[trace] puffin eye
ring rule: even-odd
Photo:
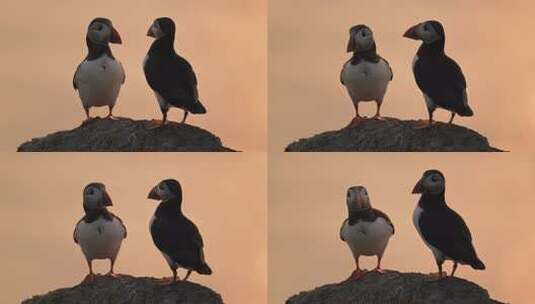
[[[93,195],[94,193],[94,191],[91,187],[88,191],[89,196],[90,195]]]

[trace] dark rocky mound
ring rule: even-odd
[[[82,284],[69,288],[60,289],[23,301],[22,304],[124,304],[154,304],[158,303],[181,304],[222,304],[223,301],[220,295],[208,288],[191,282],[181,282],[171,285],[163,285],[161,280],[153,278],[137,278],[130,276],[122,276],[115,278],[103,276],[99,276],[95,281],[86,284]]]
[[[436,304],[497,304],[501,303],[491,299],[487,291],[474,283],[458,278],[448,278],[438,281],[431,281],[427,275],[412,273],[401,273],[393,271],[389,271],[383,274],[369,273],[357,281],[349,281],[336,284],[325,285],[310,291],[301,292],[287,300],[286,304],[340,304],[344,303],[359,304],[382,304],[393,303],[400,304],[404,303],[419,304],[429,303]]]
[[[18,152],[159,152],[232,152],[233,150],[224,146],[219,138],[213,134],[200,128],[186,124],[169,123],[160,128],[150,129],[150,121],[144,120],[134,120],[126,118],[108,119],[96,118],[74,129],[66,131],[61,131],[39,138],[35,138],[23,144],[18,148]]]
[[[464,127],[438,122],[429,129],[415,129],[416,121],[407,121],[390,118],[384,120],[376,120],[372,119],[366,120],[356,127],[347,127],[340,130],[324,132],[309,138],[304,138],[292,143],[286,147],[285,152],[500,152],[500,150],[490,146],[487,138],[470,129]]]

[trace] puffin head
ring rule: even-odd
[[[429,20],[415,25],[410,28],[404,33],[403,37],[416,40],[421,40],[425,44],[431,44],[437,41],[444,40],[445,38],[445,34],[444,29],[441,23],[437,21],[433,20]]]
[[[108,18],[97,17],[91,21],[88,27],[86,37],[91,41],[96,44],[102,45],[106,45],[109,43],[122,44],[122,41],[120,35],[117,30],[113,27],[112,23]]]
[[[172,199],[176,199],[181,200],[182,198],[182,191],[181,186],[179,182],[173,179],[167,179],[162,181],[152,189],[148,195],[148,198],[153,200],[164,201]]]
[[[372,30],[367,26],[363,24],[359,24],[361,25],[356,25],[352,27],[349,31],[349,39],[347,47],[347,52],[360,52],[367,51],[371,49],[375,46],[375,43]]]
[[[347,197],[346,202],[349,210],[358,211],[371,209],[370,200],[366,188],[363,186],[353,186],[347,189]]]
[[[440,171],[435,169],[431,169],[424,172],[423,176],[421,178],[418,182],[413,189],[412,194],[442,194],[445,190],[445,177]]]
[[[108,206],[112,206],[112,200],[107,192],[104,184],[96,182],[88,184],[83,191],[83,203],[84,209],[89,210],[95,210],[104,209]]]
[[[156,19],[155,19],[152,24],[149,28],[147,34],[147,36],[157,39],[161,38],[165,36],[174,36],[175,34],[175,24],[173,20],[171,18],[167,17],[161,17]]]

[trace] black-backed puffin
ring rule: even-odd
[[[88,49],[88,53],[85,59],[78,65],[73,78],[73,88],[78,91],[84,109],[86,114],[86,121],[91,120],[89,112],[91,107],[97,107],[106,106],[110,109],[107,118],[113,118],[113,110],[121,87],[125,80],[125,73],[121,63],[114,57],[108,43],[122,44],[122,40],[118,32],[113,26],[109,19],[99,17],[92,20],[88,27],[86,37],[86,42]]]
[[[114,265],[123,240],[127,237],[127,231],[125,226],[120,218],[107,210],[107,206],[112,206],[112,201],[103,183],[90,183],[83,189],[83,207],[86,215],[77,223],[73,234],[74,242],[79,245],[86,259],[89,269],[89,273],[84,280],[84,282],[91,282],[95,277],[92,268],[92,261],[96,259],[109,259],[111,263],[110,270],[107,275],[114,276]]]
[[[445,200],[445,177],[439,170],[427,170],[413,189],[413,194],[421,194],[419,201],[413,213],[413,222],[417,230],[424,242],[431,250],[434,256],[439,270],[438,277],[441,278],[446,275],[442,272],[442,265],[445,260],[449,260],[453,261],[453,266],[451,274],[453,278],[458,263],[470,265],[473,269],[484,270],[486,266],[478,257],[472,242],[472,237],[470,231],[461,216],[453,210],[448,207]]]
[[[156,39],[154,40],[143,62],[143,67],[146,79],[150,87],[154,92],[163,115],[163,119],[159,126],[163,126],[167,120],[167,113],[170,107],[176,107],[184,110],[184,115],[181,123],[185,123],[188,113],[197,114],[203,114],[207,112],[206,109],[200,101],[197,86],[197,79],[192,67],[188,61],[176,53],[174,48],[175,32],[175,24],[173,20],[166,17],[155,19],[149,29],[147,35]]]
[[[182,268],[186,269],[187,273],[183,280],[187,280],[193,270],[204,275],[209,275],[213,273],[205,260],[203,248],[204,246],[202,237],[196,225],[185,216],[182,211],[182,188],[178,181],[171,179],[167,179],[162,181],[150,191],[148,198],[151,199],[161,201],[154,214],[150,222],[150,232],[154,243],[161,252],[167,262],[173,273],[173,279],[171,283],[177,282],[177,269]]]
[[[359,258],[361,255],[368,256],[377,256],[377,267],[373,270],[381,273],[384,272],[381,268],[381,260],[390,238],[394,233],[394,225],[386,214],[379,210],[372,208],[366,188],[362,186],[354,186],[347,189],[347,198],[348,218],[344,221],[340,230],[340,238],[347,243],[352,252],[357,267],[348,279],[359,279],[366,271],[359,268]]]
[[[377,110],[374,118],[380,118],[380,109],[389,83],[393,78],[393,73],[388,61],[377,54],[373,33],[369,27],[363,24],[354,26],[350,30],[350,35],[347,47],[347,52],[353,52],[353,56],[344,64],[340,77],[341,82],[346,88],[353,102],[356,114],[349,126],[355,126],[359,124],[362,119],[359,113],[359,102],[375,101],[377,105]]]
[[[417,85],[423,93],[425,102],[429,113],[429,119],[422,127],[430,127],[433,122],[433,114],[437,107],[445,109],[451,112],[451,116],[449,122],[451,124],[456,114],[463,116],[473,116],[473,112],[468,104],[468,100],[466,88],[466,81],[460,66],[452,59],[446,55],[444,50],[445,42],[445,34],[444,29],[441,23],[433,20],[420,23],[411,27],[405,32],[404,37],[423,41],[417,52],[413,60],[412,66]]]

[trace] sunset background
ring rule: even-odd
[[[476,271],[467,266],[460,266],[455,275],[472,281],[486,289],[494,299],[508,303],[529,303],[531,299],[532,276],[535,266],[531,261],[535,253],[535,237],[530,227],[535,209],[532,196],[533,183],[535,179],[535,163],[532,155],[460,154],[425,153],[415,154],[360,153],[356,154],[330,153],[301,155],[289,154],[273,156],[270,162],[268,222],[269,266],[269,304],[282,303],[293,294],[326,284],[344,281],[354,269],[353,257],[347,246],[339,237],[339,230],[343,221],[347,218],[346,193],[348,186],[363,185],[367,187],[372,206],[387,213],[396,227],[396,233],[391,239],[382,261],[383,268],[407,272],[429,273],[438,271],[431,252],[422,241],[412,223],[412,213],[420,196],[410,193],[426,169],[435,168],[441,170],[446,178],[446,199],[450,207],[462,215],[471,231],[477,252],[488,268],[484,271]],[[372,269],[376,264],[376,257],[365,257],[360,260],[363,268]],[[451,272],[451,262],[446,262],[445,270]]]
[[[96,16],[109,17],[122,37],[123,45],[111,45],[115,57],[121,61],[126,71],[126,82],[121,90],[114,113],[117,116],[139,119],[161,119],[161,114],[152,90],[148,87],[142,69],[142,61],[154,39],[146,36],[147,30],[154,19],[161,16],[168,16],[174,19],[177,27],[175,46],[176,51],[190,61],[197,75],[201,99],[209,111],[206,115],[191,115],[187,123],[204,128],[218,135],[226,146],[243,151],[265,151],[267,143],[266,134],[266,92],[267,20],[266,1],[231,0],[227,1],[150,1],[146,0],[118,1],[23,1],[3,0],[0,22],[0,35],[4,38],[0,49],[2,68],[0,75],[3,118],[0,122],[0,129],[5,130],[0,147],[0,151],[14,151],[24,141],[56,131],[70,129],[79,126],[85,116],[79,97],[72,87],[72,80],[76,67],[86,55],[85,35],[88,23]],[[182,118],[182,110],[172,109],[169,114],[169,120],[178,121]],[[106,116],[107,108],[91,109],[92,115]]]
[[[75,225],[83,215],[82,202],[82,190],[88,182],[99,181],[104,183],[114,203],[110,210],[122,218],[128,230],[128,237],[124,241],[116,263],[116,272],[137,276],[170,277],[171,270],[153,243],[148,229],[149,223],[158,203],[147,199],[149,190],[164,178],[175,178],[181,182],[184,194],[183,210],[188,217],[196,223],[204,238],[206,259],[214,271],[212,276],[191,275],[190,280],[208,287],[221,294],[225,303],[266,303],[267,244],[266,201],[266,162],[263,154],[217,155],[208,158],[200,155],[142,154],[71,154],[2,155],[5,173],[0,178],[3,193],[0,226],[0,236],[2,240],[1,265],[4,275],[0,276],[0,285],[4,287],[0,297],[1,303],[17,303],[36,294],[42,294],[58,288],[75,286],[87,275],[87,266],[81,250],[72,237]],[[109,269],[109,261],[96,261],[94,265],[95,272],[104,273]]]
[[[531,140],[535,127],[532,115],[535,99],[532,86],[533,72],[535,61],[533,54],[534,39],[531,33],[535,23],[533,16],[534,3],[527,1],[431,1],[417,0],[403,1],[369,0],[358,1],[348,0],[331,1],[311,0],[269,0],[269,46],[268,50],[269,76],[269,130],[271,151],[281,151],[292,141],[328,130],[336,130],[346,126],[354,116],[353,105],[339,78],[342,66],[352,55],[346,52],[349,29],[352,25],[364,23],[372,28],[376,41],[378,53],[389,61],[394,73],[394,80],[390,83],[382,108],[382,115],[406,119],[427,119],[427,112],[422,95],[415,82],[412,72],[411,63],[420,43],[401,37],[410,26],[425,20],[436,19],[444,24],[446,35],[446,53],[459,63],[467,79],[469,103],[476,114],[470,118],[456,118],[454,123],[472,128],[489,138],[491,144],[506,150],[526,150],[526,140],[533,147]],[[364,103],[360,113],[369,117],[375,113],[375,103]],[[438,121],[447,121],[449,113],[438,109],[435,116]]]

